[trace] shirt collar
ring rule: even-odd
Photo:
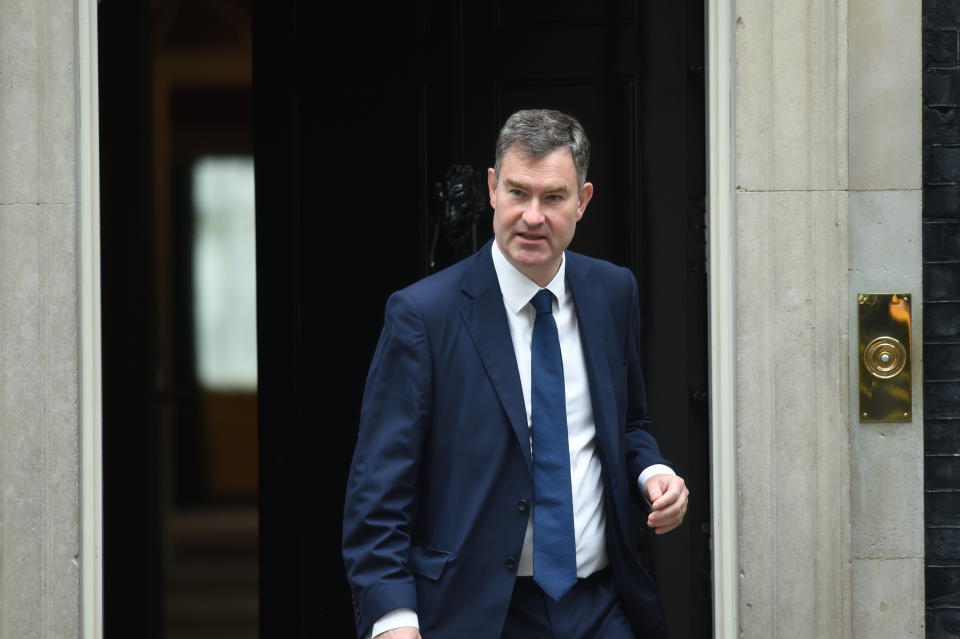
[[[502,252],[495,238],[492,243],[492,257],[494,266],[503,298],[508,309],[515,314],[521,311],[541,288],[538,284],[530,279],[514,267]],[[546,287],[555,297],[558,303],[558,308],[563,306],[566,296],[565,265],[564,255],[557,273]]]

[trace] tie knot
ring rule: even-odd
[[[552,314],[552,295],[548,289],[542,289],[532,298],[531,303],[538,313],[545,314]]]

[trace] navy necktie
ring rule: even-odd
[[[569,449],[563,369],[557,326],[552,313],[552,294],[543,288],[530,300],[537,312],[531,345],[531,389],[532,452],[534,497],[533,578],[545,593],[555,600],[559,600],[577,581]]]

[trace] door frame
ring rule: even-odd
[[[102,419],[100,251],[98,48],[97,0],[78,0],[75,6],[77,19],[77,103],[78,115],[77,164],[78,186],[78,229],[80,349],[79,394],[80,443],[80,634],[85,639],[100,639],[103,635],[103,598]]]
[[[738,637],[738,567],[736,375],[736,226],[734,196],[735,188],[735,162],[733,137],[735,73],[733,0],[707,0],[706,39],[707,55],[708,265],[709,350],[711,473],[711,494],[713,570],[714,636],[726,639]]]
[[[735,67],[732,0],[706,0],[707,98],[709,333],[710,411],[713,566],[714,637],[736,638],[738,629],[736,445],[736,325],[734,168],[733,123]],[[77,0],[78,156],[79,193],[78,198],[80,281],[80,356],[81,486],[80,526],[81,532],[80,575],[82,636],[87,639],[103,637],[102,518],[102,441],[99,204],[99,167],[97,37],[97,0]]]

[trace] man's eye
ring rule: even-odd
[[[523,192],[517,189],[511,189],[507,192],[511,195],[515,197],[519,197],[523,195]]]

